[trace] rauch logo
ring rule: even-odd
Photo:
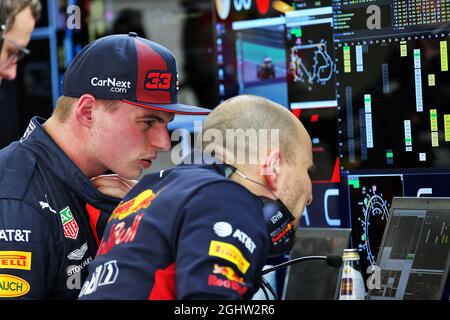
[[[22,296],[26,294],[30,291],[30,286],[28,282],[23,279],[19,277],[14,276],[5,274],[0,274],[0,297],[7,298],[12,298]]]

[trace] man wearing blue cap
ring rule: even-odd
[[[137,179],[144,170],[150,166],[160,150],[167,150],[171,146],[167,126],[176,114],[208,114],[209,110],[177,103],[177,75],[175,58],[169,50],[160,45],[131,33],[127,35],[113,35],[96,40],[84,48],[75,58],[65,73],[63,84],[63,95],[59,99],[54,113],[47,121],[34,117],[22,138],[0,151],[0,298],[57,299],[75,299],[87,274],[87,267],[95,256],[107,219],[120,200],[110,195],[121,197],[133,186],[129,179]],[[115,172],[115,176],[95,178],[109,170]]]

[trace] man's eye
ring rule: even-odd
[[[143,122],[145,123],[147,127],[152,127],[154,125],[155,121],[153,120],[149,120],[151,121],[147,121]]]

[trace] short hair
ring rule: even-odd
[[[227,130],[231,130],[245,132],[250,129],[258,130],[263,129],[270,130],[278,130],[278,138],[277,145],[282,152],[286,161],[291,164],[297,155],[296,150],[302,143],[303,135],[301,135],[302,125],[299,120],[287,109],[280,105],[272,101],[262,97],[251,95],[241,95],[229,99],[222,103],[211,112],[203,123],[201,141],[202,143],[201,148],[206,151],[206,147],[215,150],[222,147],[222,150],[232,154],[235,159],[238,152],[238,147],[248,155],[254,155],[260,152],[257,148],[261,146],[259,141],[257,146],[252,144],[251,140],[246,137],[244,146],[237,146],[233,143],[229,144],[228,139],[235,139],[235,136],[227,136]],[[212,142],[204,139],[204,135],[209,129],[218,130],[217,132],[221,134],[223,146],[217,145],[216,141]],[[273,143],[270,132],[267,137],[265,149],[269,152]],[[234,150],[229,150],[230,145],[234,145]]]
[[[8,22],[6,26],[6,31],[8,31],[14,23],[16,15],[26,8],[29,7],[31,10],[33,18],[37,21],[40,19],[41,15],[42,6],[39,0],[1,0],[5,2],[4,3],[3,9],[6,10],[6,15],[8,18]]]
[[[75,105],[79,98],[70,97],[66,96],[60,96],[57,101],[56,107],[53,113],[54,116],[62,123],[66,122],[69,118],[72,111],[74,105]],[[101,102],[105,109],[111,113],[115,112],[118,108],[117,104],[118,100],[111,100],[97,99],[97,101]]]

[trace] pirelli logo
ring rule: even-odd
[[[15,251],[0,251],[0,269],[10,269],[27,270],[31,270],[31,262],[32,254],[31,252]]]
[[[242,254],[240,250],[231,244],[219,241],[211,240],[209,250],[209,255],[221,258],[226,260],[236,265],[241,272],[245,274],[249,268],[250,264],[245,258]]]

